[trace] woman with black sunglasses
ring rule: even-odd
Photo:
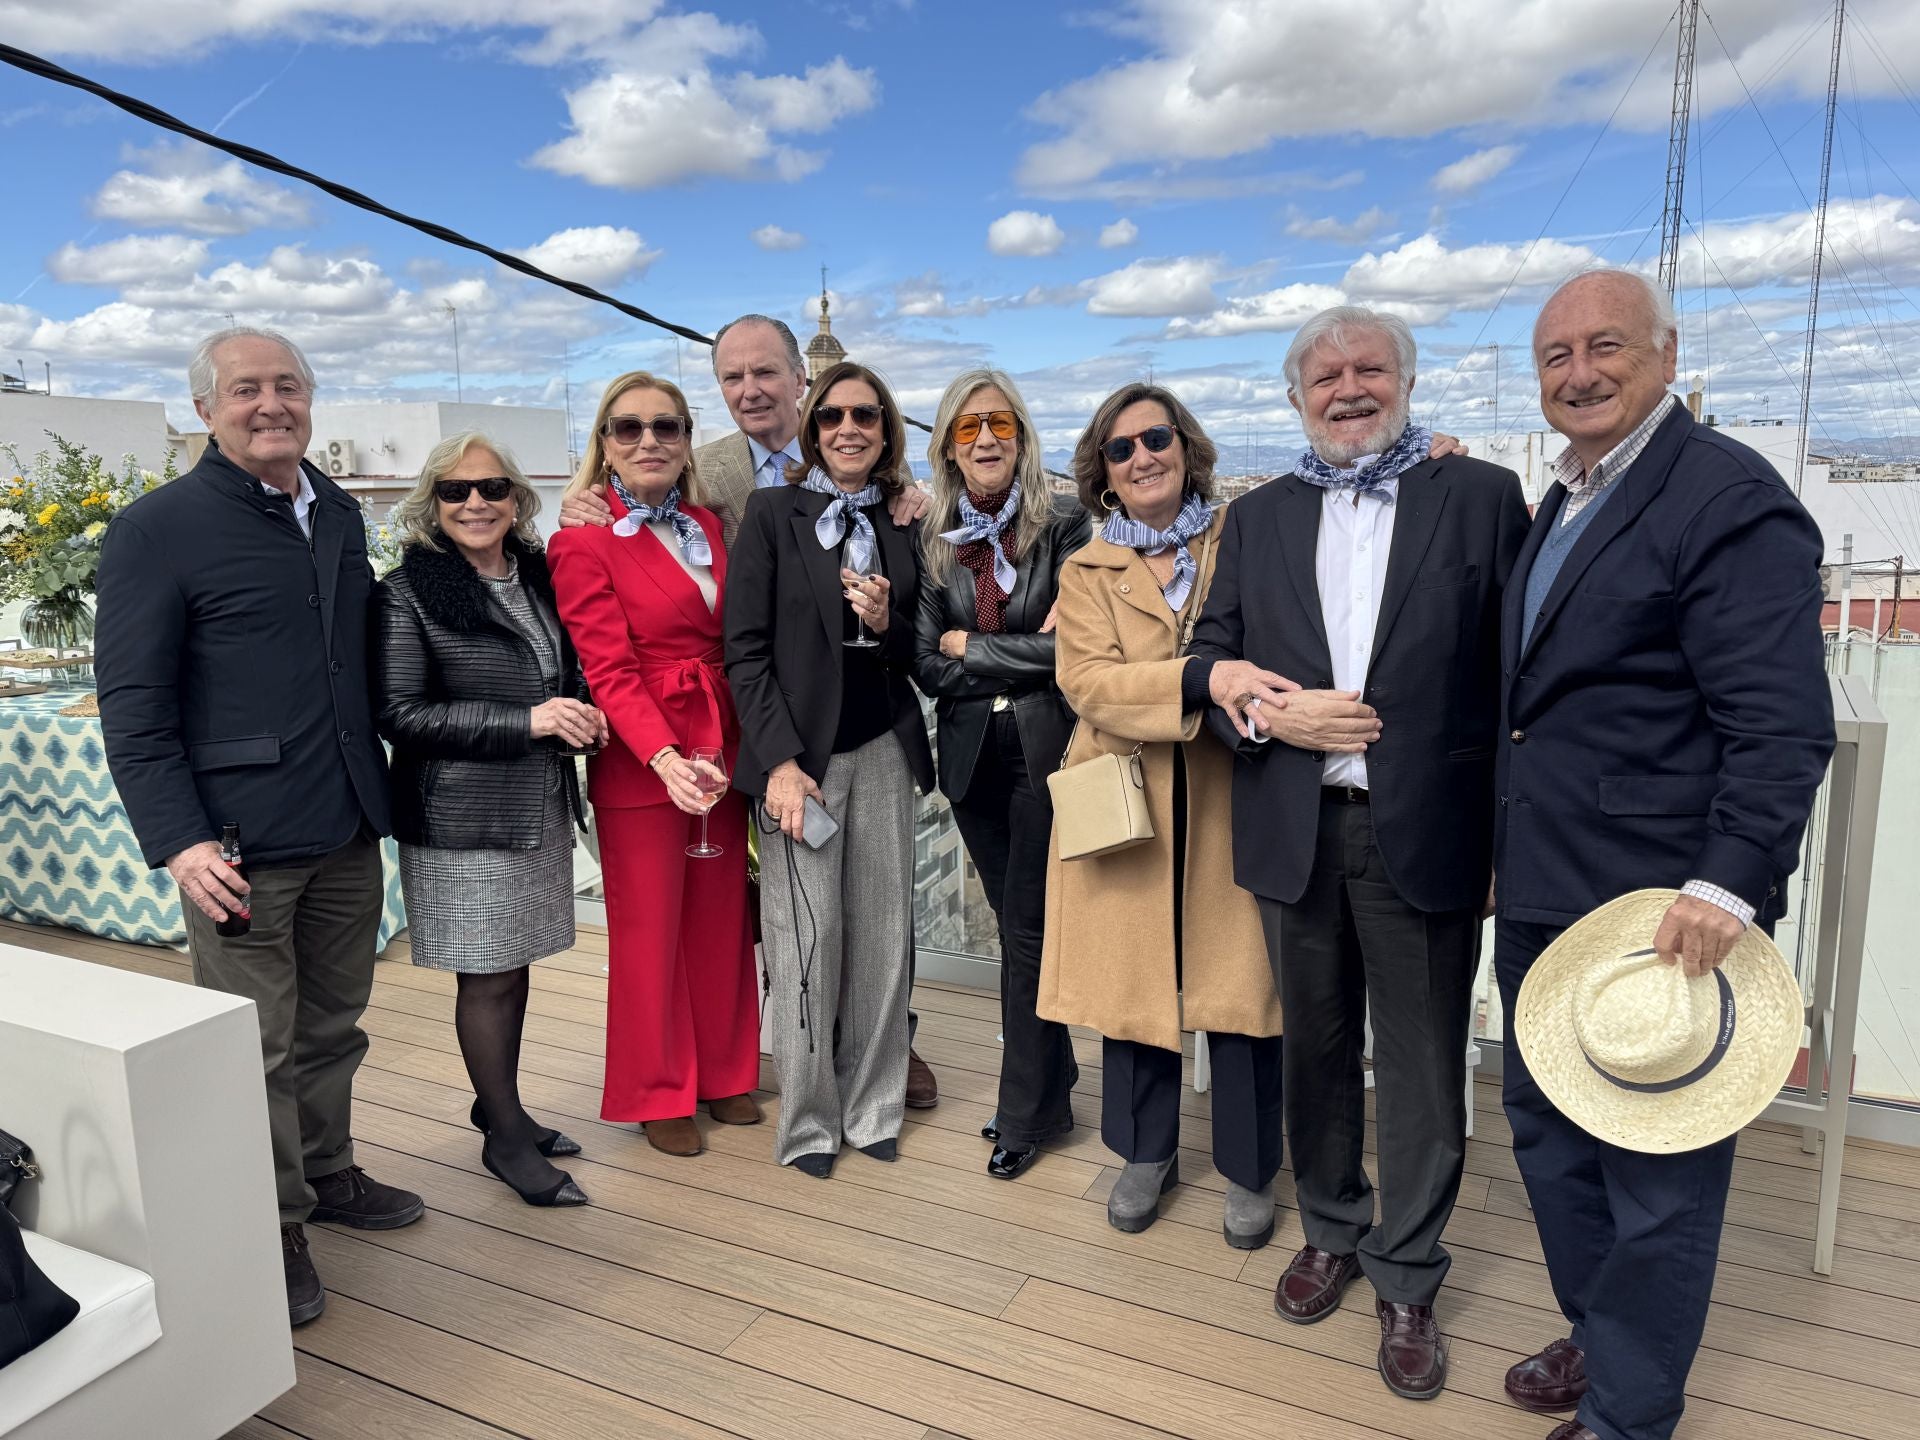
[[[609,527],[580,526],[558,532],[551,547],[560,609],[612,731],[607,747],[589,762],[589,783],[599,841],[609,928],[609,969],[603,1119],[639,1123],[653,1148],[673,1156],[698,1156],[704,1145],[694,1115],[702,1101],[718,1124],[758,1124],[758,1014],[747,889],[746,804],[727,787],[740,737],[733,704],[721,667],[727,559],[719,517],[700,505],[688,404],[677,386],[643,371],[615,378],[600,401],[584,459],[568,491],[604,484],[615,519]]]
[[[578,1144],[532,1120],[520,1100],[516,1074],[533,961],[573,947],[573,826],[584,821],[572,757],[605,741],[606,719],[589,701],[577,658],[556,613],[553,586],[533,521],[540,501],[503,446],[478,433],[464,433],[436,445],[413,489],[389,517],[403,540],[401,563],[375,589],[374,674],[379,731],[392,747],[393,814],[414,964],[457,972],[456,1032],[475,1095],[471,1121],[483,1132],[482,1164],[533,1205],[585,1205],[587,1195],[545,1157],[580,1153]]]
[[[1208,667],[1187,660],[1186,645],[1213,578],[1214,545],[1226,507],[1212,503],[1215,448],[1187,407],[1165,388],[1136,382],[1106,398],[1074,449],[1073,472],[1084,507],[1098,517],[1099,532],[1061,567],[1056,648],[1059,686],[1080,721],[1065,757],[1069,767],[1105,754],[1138,755],[1153,832],[1145,843],[1065,862],[1051,853],[1039,1015],[1103,1035],[1102,1138],[1126,1163],[1107,1200],[1109,1223],[1128,1233],[1153,1224],[1160,1196],[1178,1182],[1183,1029],[1208,1032],[1211,1062],[1212,1159],[1227,1181],[1222,1231],[1229,1246],[1250,1250],[1266,1244],[1274,1230],[1273,1182],[1282,1151],[1280,1010],[1254,897],[1234,884],[1230,819],[1231,755],[1200,722],[1209,698]]]
[[[1089,537],[1089,516],[1076,502],[1053,495],[1031,419],[1012,379],[997,370],[980,369],[957,376],[939,401],[929,451],[933,499],[921,538],[923,575],[917,618],[915,674],[923,691],[937,702],[939,781],[999,927],[1003,1045],[996,1117],[986,1131],[995,1144],[986,1169],[997,1178],[1014,1179],[1034,1161],[1042,1144],[1072,1129],[1071,1095],[1077,1072],[1066,1026],[1038,1019],[1035,1009],[1046,904],[1045,879],[1052,809],[1046,778],[1057,768],[1074,722],[1055,682],[1054,606],[1061,563]]]
[[[888,522],[884,504],[908,482],[902,413],[878,374],[844,361],[817,377],[801,409],[800,464],[788,467],[787,485],[753,491],[738,530],[727,584],[726,663],[742,722],[738,786],[760,800],[761,916],[781,1106],[774,1158],[821,1179],[830,1174],[843,1140],[878,1160],[895,1159],[907,1078],[912,947],[912,786],[931,792],[934,776],[926,729],[912,685],[913,617],[919,586],[917,523],[903,529]]]

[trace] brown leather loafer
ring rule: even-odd
[[[1599,1440],[1598,1436],[1591,1429],[1576,1421],[1567,1421],[1559,1425],[1547,1435],[1546,1440]]]
[[[1589,1389],[1584,1370],[1584,1352],[1569,1339],[1556,1339],[1540,1352],[1517,1363],[1506,1372],[1504,1383],[1506,1394],[1517,1406],[1538,1413],[1554,1413],[1574,1410]]]
[[[718,1123],[730,1125],[753,1125],[761,1122],[763,1117],[760,1107],[750,1094],[743,1094],[712,1099],[706,1102],[710,1116]]]
[[[928,1065],[910,1048],[908,1063],[907,1081],[904,1102],[907,1108],[918,1109],[934,1108],[938,1100],[938,1087],[936,1078]]]
[[[1389,1389],[1406,1399],[1429,1400],[1445,1389],[1448,1347],[1439,1332],[1431,1305],[1403,1304],[1379,1300],[1375,1303],[1383,1334],[1378,1354],[1378,1368]]]
[[[1306,1245],[1296,1254],[1278,1281],[1274,1301],[1276,1311],[1283,1319],[1300,1324],[1315,1323],[1338,1307],[1342,1293],[1358,1273],[1357,1255],[1340,1256]]]
[[[689,1116],[641,1122],[646,1137],[652,1147],[666,1154],[683,1157],[698,1156],[704,1148],[700,1134],[693,1118]]]

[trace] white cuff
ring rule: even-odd
[[[1755,908],[1733,893],[1721,887],[1698,879],[1687,882],[1682,888],[1681,893],[1686,896],[1703,900],[1715,905],[1738,918],[1744,926],[1751,926],[1756,913]]]

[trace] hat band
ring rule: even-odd
[[[1716,966],[1712,973],[1717,983],[1721,1005],[1721,1020],[1715,1043],[1709,1054],[1696,1068],[1679,1077],[1661,1082],[1633,1082],[1614,1075],[1595,1062],[1582,1045],[1582,1054],[1591,1068],[1614,1086],[1634,1093],[1653,1094],[1669,1093],[1696,1083],[1717,1067],[1727,1053],[1735,1033],[1736,1009],[1734,993],[1722,970]],[[1654,954],[1652,950],[1633,952],[1637,955]]]

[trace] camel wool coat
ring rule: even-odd
[[[1143,741],[1141,760],[1154,837],[1128,849],[1062,862],[1055,848],[1049,859],[1045,936],[1037,1012],[1046,1019],[1090,1027],[1104,1036],[1178,1050],[1183,1029],[1268,1037],[1281,1033],[1281,1015],[1255,899],[1233,882],[1230,753],[1181,704],[1182,657],[1176,656],[1178,619],[1140,555],[1102,539],[1096,535],[1062,564],[1057,611],[1056,670],[1060,689],[1080,720],[1064,761],[1068,766],[1106,752],[1125,755]],[[1174,747],[1183,747],[1187,773],[1186,854],[1178,973],[1174,931]],[[1202,563],[1192,604],[1202,604],[1214,570],[1206,540],[1195,538],[1190,549]],[[1209,531],[1216,543],[1226,510],[1220,508]]]

